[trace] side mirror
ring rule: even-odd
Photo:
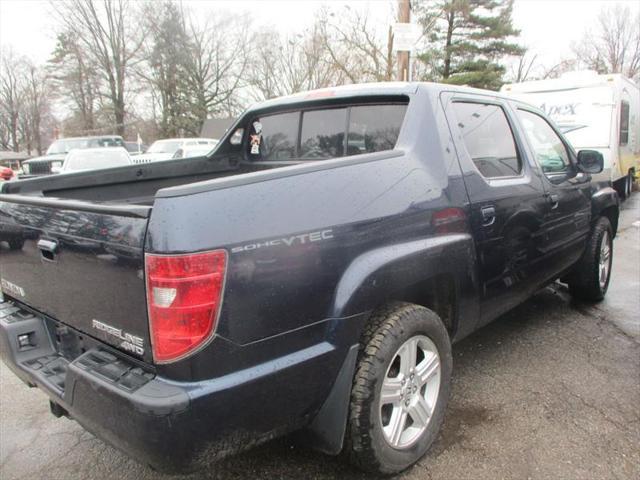
[[[604,160],[603,156],[600,152],[593,150],[580,150],[577,154],[577,165],[579,170],[584,173],[591,174],[596,174],[602,172],[604,165]]]

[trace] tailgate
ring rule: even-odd
[[[68,200],[12,195],[0,195],[0,240],[4,240],[0,253],[0,271],[2,290],[6,295],[44,314],[132,355],[150,362],[151,357],[145,295],[143,246],[150,208],[137,206],[113,206]]]

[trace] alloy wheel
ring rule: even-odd
[[[606,230],[603,234],[600,246],[599,265],[599,284],[601,289],[604,290],[607,284],[609,276],[611,265],[611,245],[609,233]]]
[[[419,439],[426,429],[432,417],[438,398],[440,388],[441,366],[438,350],[432,340],[423,335],[416,335],[404,342],[394,355],[386,373],[382,386],[380,400],[380,419],[385,440],[395,449],[405,449],[410,447]]]

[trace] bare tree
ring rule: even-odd
[[[208,17],[202,24],[190,17],[186,23],[186,30],[189,41],[189,47],[185,54],[184,63],[189,100],[189,113],[184,128],[187,133],[198,134],[205,119],[210,115],[227,115],[229,105],[233,103],[233,98],[246,83],[246,68],[248,64],[248,49],[250,30],[248,17],[235,17],[222,14]]]
[[[7,50],[2,52],[0,68],[0,145],[4,148],[9,148],[15,151],[25,150],[29,152],[35,149],[40,154],[43,149],[43,139],[45,123],[49,120],[50,107],[48,90],[49,86],[48,79],[44,70],[31,62],[28,58],[16,55],[11,51]]]
[[[577,64],[576,59],[566,58],[561,60],[556,63],[546,67],[543,67],[539,76],[542,79],[552,79],[559,78],[563,74],[577,69]]]
[[[533,69],[537,59],[537,54],[531,54],[525,52],[517,57],[517,63],[513,64],[510,70],[509,81],[513,83],[517,83],[526,81],[532,79]]]
[[[572,47],[578,60],[586,66],[601,73],[621,73],[640,82],[640,12],[633,16],[629,7],[617,4],[602,9],[598,17],[596,26],[585,33],[580,43]]]
[[[394,79],[395,61],[395,53],[393,49],[393,36],[391,26],[382,31],[375,28],[375,24],[370,20],[368,11],[355,10],[347,6],[338,12],[325,9],[319,10],[317,24],[321,26],[321,36],[323,44],[330,58],[331,64],[351,83],[370,81],[390,81]]]
[[[52,2],[52,5],[65,29],[74,36],[88,57],[87,61],[94,62],[104,83],[104,89],[102,93],[108,100],[117,132],[124,136],[126,108],[125,102],[127,85],[132,66],[141,47],[144,36],[140,23],[134,23],[130,20],[136,17],[133,6],[128,0],[67,0],[63,2]]]
[[[391,29],[381,31],[376,29],[367,12],[345,7],[339,10],[323,8],[317,12],[314,23],[302,32],[290,35],[283,35],[273,30],[265,30],[256,35],[254,53],[249,74],[254,97],[259,100],[328,86],[369,81],[391,81],[394,75],[395,59]]]
[[[72,111],[77,118],[77,129],[79,133],[93,131],[96,127],[95,112],[98,100],[99,80],[95,67],[87,53],[83,51],[81,46],[73,34],[68,32],[60,32],[58,36],[56,46],[50,61],[50,77],[58,97],[71,107]]]
[[[342,76],[333,66],[324,46],[324,41],[317,23],[310,28],[301,33],[285,36],[273,30],[265,30],[256,35],[254,42],[255,47],[248,75],[252,90],[253,97],[258,100],[262,100],[295,93],[302,91],[324,87],[341,82]]]
[[[36,66],[31,61],[26,61],[24,65],[25,69],[21,78],[22,98],[23,99],[19,115],[19,129],[21,136],[23,147],[30,152],[35,149],[40,156],[43,151],[43,134],[42,130],[43,122],[43,116],[48,113],[48,79],[44,71]]]
[[[9,147],[16,152],[20,150],[20,141],[19,134],[21,105],[23,100],[23,92],[21,82],[21,76],[23,72],[23,58],[18,57],[13,51],[7,50],[1,51],[0,66],[0,109],[2,112],[4,125],[1,126],[6,129],[8,133],[8,141],[6,147]]]
[[[144,13],[148,34],[145,41],[142,52],[143,61],[137,65],[136,73],[149,88],[154,114],[158,116],[157,121],[160,134],[166,137],[175,137],[180,135],[184,122],[185,114],[188,110],[187,73],[186,68],[191,50],[191,45],[186,31],[184,13],[177,3],[166,1],[161,4],[153,3],[147,4]]]

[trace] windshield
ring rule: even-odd
[[[168,153],[172,154],[176,152],[180,148],[181,142],[179,141],[155,141],[150,147],[146,153]]]
[[[119,149],[115,150],[109,150],[105,149],[104,151],[88,150],[84,150],[74,151],[69,154],[64,163],[63,170],[66,172],[109,168],[121,166],[130,165],[131,163],[127,152]]]
[[[47,155],[58,154],[65,154],[74,149],[82,149],[98,147],[113,147],[124,146],[124,143],[122,139],[118,137],[94,137],[92,138],[60,139],[52,143],[46,153]]]
[[[88,139],[60,139],[62,140],[57,140],[51,144],[46,153],[47,155],[58,154],[64,154],[68,152],[73,149],[80,149],[89,147],[89,143]]]

